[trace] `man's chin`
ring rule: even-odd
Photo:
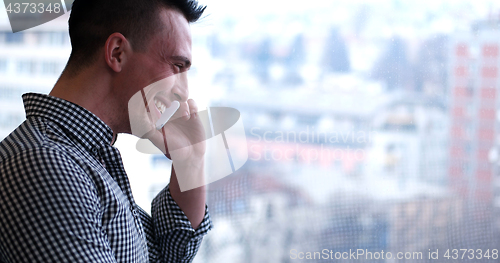
[[[152,136],[152,135],[156,130],[151,122],[147,119],[137,117],[137,118],[131,121],[130,122],[130,134],[140,138],[144,138],[146,139]]]
[[[159,132],[154,129],[152,129],[142,135],[132,134],[142,139],[150,139],[156,136],[156,132],[157,133]]]

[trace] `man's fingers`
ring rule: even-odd
[[[172,118],[173,119],[181,118],[185,120],[189,120],[192,117],[197,116],[198,109],[197,105],[193,99],[190,99],[186,101],[188,102],[181,102],[179,108]]]
[[[172,120],[179,119],[177,118],[182,118],[188,120],[190,116],[189,117],[190,111],[190,110],[187,102],[180,102],[180,106],[179,108],[172,117]]]
[[[198,112],[198,107],[196,103],[193,99],[189,99],[187,102],[190,114],[191,114],[191,117],[196,117]]]

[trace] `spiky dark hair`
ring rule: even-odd
[[[161,28],[159,13],[162,8],[172,8],[182,13],[189,23],[196,22],[201,16],[207,6],[199,6],[197,0],[76,0],[73,4],[68,24],[72,50],[66,69],[71,68],[70,71],[75,71],[91,64],[97,57],[97,51],[104,46],[106,39],[113,33],[118,32],[124,35],[130,42],[134,50],[143,51],[151,37]]]

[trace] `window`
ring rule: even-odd
[[[32,75],[36,73],[36,62],[32,60],[22,60],[17,62],[17,72],[20,74],[32,74]]]
[[[0,73],[4,73],[7,72],[8,67],[8,63],[7,59],[0,58]]]
[[[15,33],[14,33],[9,32],[5,33],[5,43],[10,44],[21,44],[24,40],[24,34],[23,32],[19,32]]]
[[[483,46],[483,57],[488,58],[497,58],[499,53],[499,48],[498,44],[487,44]]]
[[[500,176],[500,165],[489,161],[487,153],[499,144],[500,124],[498,117],[500,49],[500,1],[491,0],[407,1],[386,0],[334,1],[317,0],[301,2],[280,0],[244,2],[242,12],[238,1],[222,0],[200,2],[206,2],[208,17],[192,25],[193,59],[198,73],[189,75],[190,96],[204,106],[232,107],[240,111],[247,138],[237,142],[243,152],[248,144],[249,159],[239,171],[208,185],[207,202],[215,228],[205,239],[195,261],[208,263],[229,262],[265,263],[270,262],[293,262],[291,250],[299,252],[330,250],[334,253],[362,249],[365,253],[386,252],[423,252],[426,262],[429,251],[439,249],[441,261],[447,249],[491,249],[490,244],[500,244],[500,183],[494,183],[492,178]],[[39,90],[49,91],[64,66],[57,58],[15,57],[12,51],[21,47],[30,52],[63,49],[69,46],[68,33],[47,22],[43,32],[33,29],[28,33],[0,32],[0,131],[11,129],[24,118],[24,111],[12,112],[4,109],[9,101],[32,89],[26,82],[32,83],[34,78],[50,79]],[[133,163],[137,169],[128,171],[130,178],[138,178],[146,193],[134,190],[135,201],[148,210],[152,197],[165,186],[144,174],[142,167],[168,177],[172,163],[163,156],[149,156],[149,161]],[[119,149],[123,154],[138,155],[134,142]],[[19,83],[7,83],[7,70],[18,75]],[[21,45],[28,41],[28,34],[36,34],[33,45]],[[392,258],[376,262],[405,262]],[[323,158],[314,158],[316,152],[325,153]],[[489,260],[474,258],[470,262]],[[359,262],[376,261],[362,258]]]
[[[51,75],[56,74],[61,72],[58,72],[58,63],[57,63],[53,61],[44,61],[42,64],[42,74],[43,74]]]

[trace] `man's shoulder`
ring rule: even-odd
[[[24,122],[0,143],[0,190],[11,187],[14,188],[31,187],[35,185],[38,188],[52,190],[55,183],[62,187],[72,187],[80,189],[89,189],[94,192],[96,187],[94,181],[95,175],[99,175],[104,168],[98,170],[96,165],[92,163],[90,155],[86,155],[82,149],[71,139],[71,135],[67,134],[65,130],[49,120],[37,117],[35,118],[30,118]]]
[[[41,118],[29,118],[20,125],[3,140],[0,143],[0,164],[5,161],[20,155],[24,152],[40,153],[45,152],[50,152],[63,154],[67,152],[67,148],[71,145],[70,141],[66,136],[63,131],[51,122]]]

